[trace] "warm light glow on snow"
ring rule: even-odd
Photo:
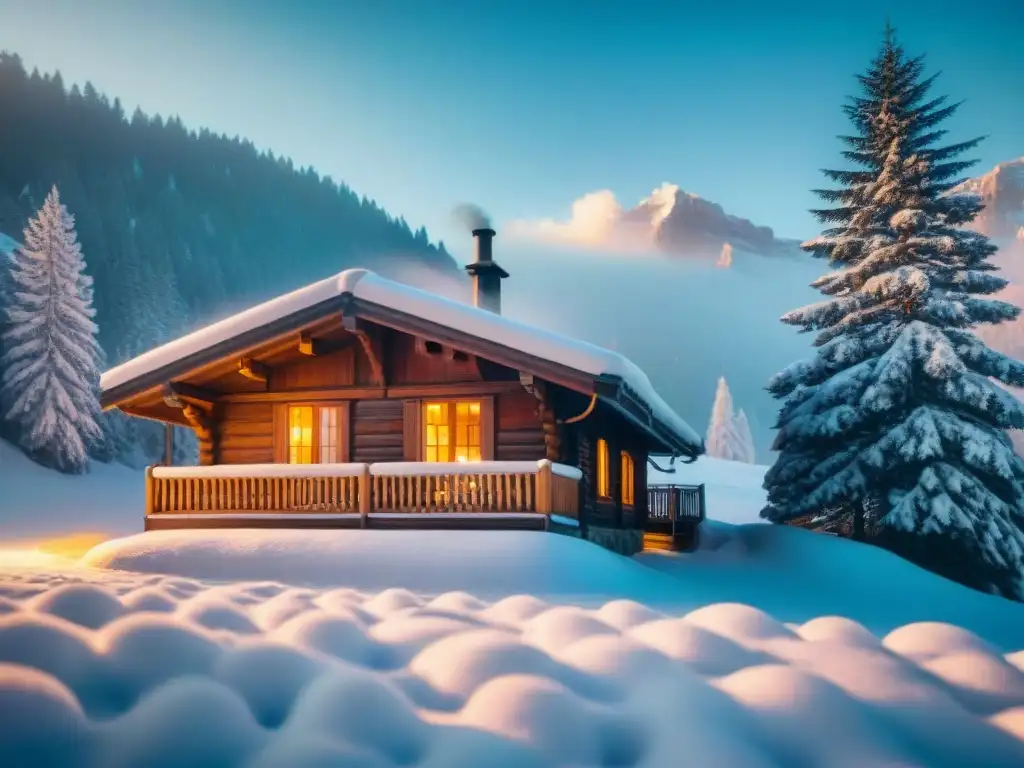
[[[98,544],[111,538],[108,534],[85,532],[41,540],[0,542],[0,568],[39,568],[66,567]]]
[[[54,567],[63,563],[65,558],[33,548],[0,548],[0,567],[7,568],[41,568]]]

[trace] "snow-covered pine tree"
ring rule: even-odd
[[[16,251],[11,272],[0,389],[6,409],[3,416],[14,428],[16,438],[29,455],[41,463],[71,474],[87,471],[89,447],[103,438],[97,420],[99,414],[98,391],[100,353],[91,303],[92,287],[74,229],[74,219],[61,203],[55,186],[24,232],[24,244]]]
[[[736,415],[734,424],[739,446],[741,449],[742,458],[737,460],[752,464],[756,463],[756,453],[753,438],[748,419],[742,407]]]
[[[825,171],[827,177],[841,187],[816,193],[835,207],[814,212],[829,228],[803,248],[838,268],[813,283],[828,299],[786,314],[782,321],[817,333],[816,354],[783,370],[770,381],[769,390],[782,401],[775,447],[781,454],[764,479],[769,501],[761,516],[778,523],[809,515],[852,513],[856,536],[866,507],[885,545],[951,577],[1020,598],[1024,554],[1024,462],[1013,453],[1007,429],[1024,427],[1024,406],[992,380],[1015,386],[1024,385],[1024,364],[988,348],[971,330],[976,324],[1001,322],[1018,316],[1018,307],[985,297],[1006,285],[990,262],[995,249],[984,236],[962,228],[982,210],[977,197],[949,193],[970,162],[957,159],[979,140],[939,146],[945,131],[938,127],[959,106],[928,95],[935,77],[924,78],[922,57],[909,58],[888,29],[882,50],[860,82],[864,92],[845,107],[857,134],[841,138],[848,148],[842,155],[860,169]]]
[[[737,428],[737,424],[732,397],[725,378],[721,377],[718,382],[716,393],[706,437],[706,448],[708,456],[734,461],[746,461],[746,450]]]

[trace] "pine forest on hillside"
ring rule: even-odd
[[[138,111],[128,118],[118,100],[110,101],[91,86],[65,88],[60,75],[27,74],[17,55],[0,55],[0,232],[20,240],[23,229],[55,184],[74,219],[89,273],[95,281],[96,321],[107,364],[112,365],[235,308],[261,300],[353,266],[366,266],[389,275],[410,264],[454,275],[459,270],[442,245],[431,245],[424,229],[413,232],[402,218],[392,218],[374,203],[310,169],[296,169],[290,160],[258,152],[250,142],[202,131],[189,131],[177,117],[147,116]]]

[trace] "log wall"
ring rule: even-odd
[[[274,418],[273,405],[269,403],[226,403],[220,407],[218,422],[218,440],[217,463],[231,464],[274,463]]]
[[[537,460],[548,457],[538,409],[539,402],[533,395],[523,390],[497,396],[495,400],[496,420],[495,459],[501,461],[528,460]]]
[[[643,436],[635,429],[616,418],[606,408],[599,406],[590,417],[576,424],[570,425],[564,430],[567,434],[563,442],[574,448],[572,457],[563,454],[562,461],[579,466],[584,475],[581,484],[581,519],[588,525],[612,529],[624,528],[633,529],[642,528],[646,519],[647,500],[646,465],[648,454]],[[610,499],[600,499],[597,495],[597,439],[603,439],[608,443],[609,463]],[[634,505],[625,507],[622,502],[621,451],[629,451],[634,461]]]
[[[405,460],[403,443],[403,400],[382,399],[357,401],[353,404],[351,429],[352,441],[352,452],[351,461],[367,463],[388,462],[399,462]]]

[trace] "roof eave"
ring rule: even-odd
[[[186,357],[182,358],[100,392],[100,404],[102,409],[107,410],[143,393],[165,384],[189,372],[294,332],[335,312],[343,312],[352,302],[352,293],[345,292],[255,328],[251,328],[243,332]]]
[[[599,399],[611,406],[655,440],[660,448],[673,455],[689,457],[695,459],[705,451],[702,444],[696,445],[679,435],[675,431],[655,417],[651,409],[625,383],[619,376],[604,375],[596,378],[595,386]]]

